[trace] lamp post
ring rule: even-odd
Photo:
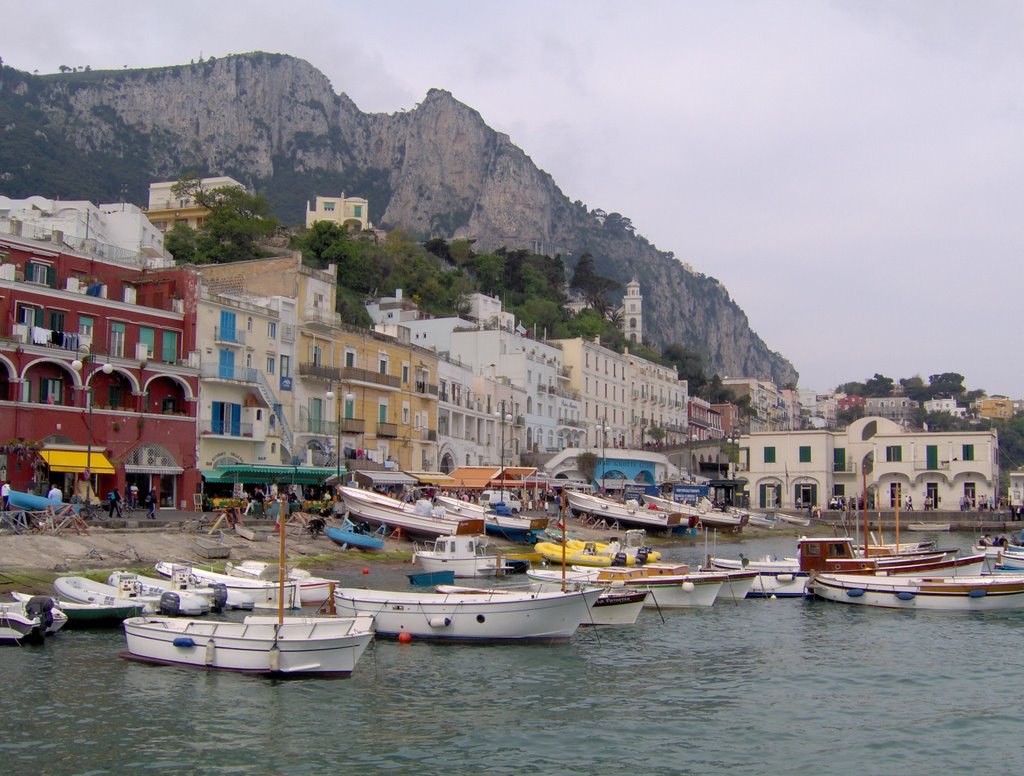
[[[600,489],[602,495],[605,495],[606,489],[606,442],[607,432],[610,430],[607,424],[607,417],[605,413],[602,419],[601,431],[602,433],[602,448]]]
[[[94,490],[92,485],[91,459],[93,435],[93,397],[94,391],[91,385],[91,378],[98,371],[102,371],[106,375],[110,375],[113,371],[113,364],[105,363],[100,367],[92,369],[88,375],[82,379],[85,386],[87,406],[87,459],[84,473],[86,477],[87,485],[86,501],[88,504],[90,497],[90,491]],[[86,362],[93,363],[96,357],[90,353],[81,358],[76,357],[71,364],[76,373],[81,373]]]
[[[499,403],[499,409],[495,412],[495,416],[499,419],[501,430],[501,440],[499,452],[500,478],[501,484],[500,489],[504,491],[504,461],[505,439],[505,424],[512,422],[512,417],[510,413],[506,413],[506,402],[503,398]]]
[[[344,408],[336,405],[335,409],[336,421],[336,487],[341,485],[340,475],[341,447],[341,435],[342,419]],[[354,395],[350,391],[344,394],[344,401],[347,403],[354,400]],[[327,399],[334,399],[336,395],[333,389],[326,393]],[[339,394],[338,398],[341,398]]]

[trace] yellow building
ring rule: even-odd
[[[148,208],[144,211],[151,223],[164,233],[168,232],[176,225],[181,223],[193,229],[198,229],[204,225],[206,217],[210,214],[209,209],[197,205],[191,197],[175,197],[172,188],[179,182],[173,181],[150,183]],[[204,191],[230,186],[244,188],[243,184],[227,176],[201,178],[200,185]]]
[[[343,191],[339,197],[329,197],[317,196],[312,209],[307,202],[306,225],[307,229],[318,221],[325,221],[335,223],[347,228],[351,231],[362,231],[370,228],[368,213],[368,202],[365,198],[353,197],[346,197]]]
[[[1009,398],[995,396],[997,397],[986,397],[979,400],[977,404],[978,413],[982,418],[1001,420],[1007,420],[1012,418],[1014,414],[1013,401]]]

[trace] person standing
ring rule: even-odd
[[[5,481],[0,489],[0,498],[2,498],[2,507],[4,511],[9,510],[9,501],[10,487],[9,483]]]
[[[134,483],[130,485],[128,492],[128,500],[129,508],[133,510],[139,507],[139,487]]]
[[[51,487],[46,497],[51,501],[58,502],[63,502],[63,495],[61,489],[54,484]]]
[[[157,499],[157,495],[155,489],[150,489],[146,497],[146,505],[148,509],[148,519],[155,519],[155,511]]]

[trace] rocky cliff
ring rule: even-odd
[[[124,194],[143,203],[149,181],[176,179],[186,172],[230,175],[267,193],[285,223],[301,223],[307,198],[343,191],[368,197],[373,220],[385,227],[401,226],[418,235],[473,237],[481,247],[508,246],[564,255],[569,264],[586,250],[594,255],[597,270],[622,282],[638,276],[645,299],[644,327],[656,345],[678,342],[704,353],[713,369],[721,374],[769,378],[782,385],[797,380],[794,367],[753,332],[745,315],[715,279],[689,271],[671,256],[634,233],[628,219],[575,204],[508,137],[489,128],[478,113],[441,90],[431,90],[413,110],[388,115],[362,113],[345,94],[336,94],[324,75],[304,61],[284,55],[258,53],[150,70],[98,71],[36,77],[7,68],[0,69],[0,191],[10,196],[44,195],[110,201]]]

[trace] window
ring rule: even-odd
[[[811,446],[799,446],[799,462],[804,463],[811,463]]]
[[[410,407],[407,402],[403,402],[402,411],[402,422],[404,425],[408,425],[410,420]]]
[[[111,383],[108,387],[108,399],[107,404],[113,408],[121,408],[125,407],[125,399],[123,389],[121,385],[117,383]]]
[[[323,202],[323,208],[324,212],[335,212],[335,202]]]
[[[280,377],[285,378],[290,377],[290,356],[286,355],[280,355]]]
[[[246,328],[247,332],[252,332],[254,325],[254,320],[251,316],[247,318],[247,324]]]
[[[115,357],[124,358],[125,328],[125,324],[115,322],[111,324],[109,350],[109,354]]]
[[[402,369],[402,384],[409,384],[410,369],[409,364],[403,362]]]
[[[177,406],[175,398],[169,396],[162,399],[161,404],[161,414],[172,414],[177,412]]]
[[[273,375],[275,372],[275,358],[268,356],[266,362],[266,370],[265,370],[268,375]]]
[[[41,378],[40,383],[39,402],[54,405],[63,403],[63,381],[58,378]]]
[[[835,448],[833,452],[834,456],[833,469],[834,472],[842,472],[846,471],[846,457],[844,448]]]
[[[49,328],[53,331],[59,331],[63,332],[65,327],[65,313],[61,311],[49,311]]]
[[[241,404],[213,401],[211,411],[211,433],[235,436],[241,436]]]
[[[145,358],[151,357],[155,352],[155,332],[152,328],[144,327],[140,327],[139,332],[139,344],[145,345],[147,347]]]
[[[176,363],[178,356],[178,336],[176,331],[164,331],[162,335],[162,349],[161,360],[166,363]]]
[[[80,336],[87,337],[91,337],[93,333],[94,323],[93,318],[85,316],[79,316],[79,322],[78,331]]]
[[[886,462],[895,463],[902,462],[902,447],[898,445],[886,446]]]
[[[975,461],[974,444],[964,444],[962,447],[962,461]]]
[[[378,370],[380,375],[388,375],[388,358],[386,354],[379,354]]]
[[[25,273],[26,281],[39,284],[51,286],[55,286],[56,282],[56,272],[53,266],[38,262],[26,262]]]
[[[321,346],[317,345],[310,345],[310,360],[312,365],[317,366],[323,366],[323,350]]]
[[[354,208],[354,216],[358,218],[361,217],[362,213],[362,206],[360,205],[355,205]]]
[[[252,369],[253,363],[252,353],[246,353],[246,369]]]
[[[277,335],[277,323],[274,321],[268,321],[268,328],[267,333],[269,339],[276,339]]]
[[[354,410],[355,402],[354,398],[348,398],[347,395],[344,401],[344,418],[349,419],[354,419]]]
[[[772,447],[764,447],[764,463],[776,463],[776,449],[773,445]]]
[[[386,401],[381,401],[378,407],[378,422],[383,423],[387,422],[388,406]]]
[[[349,368],[354,368],[356,364],[356,352],[351,349],[346,349],[344,356],[344,365]]]

